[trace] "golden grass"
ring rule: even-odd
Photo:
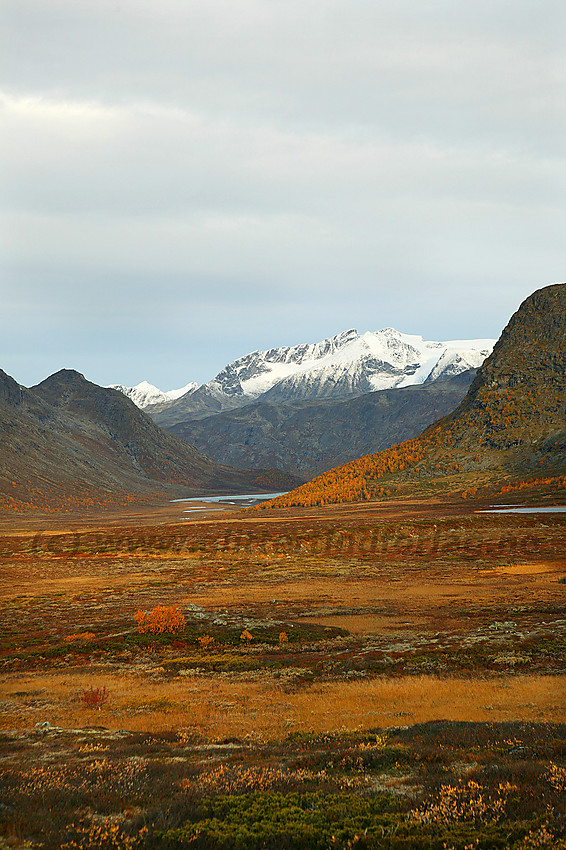
[[[509,575],[528,576],[532,576],[558,572],[556,563],[552,562],[544,562],[533,564],[520,564],[500,565],[496,567],[496,571],[502,573]],[[563,569],[564,563],[558,565],[559,569]]]
[[[335,627],[345,629],[353,635],[375,635],[390,632],[416,632],[419,628],[424,629],[429,625],[424,617],[418,619],[409,616],[397,617],[391,616],[387,617],[376,614],[333,614],[328,616],[301,617],[301,623],[310,623],[328,627]]]
[[[281,687],[281,681],[271,676],[251,677],[191,676],[162,680],[94,670],[91,676],[79,673],[24,675],[4,678],[1,685],[5,700],[0,720],[1,728],[23,728],[44,720],[66,728],[79,728],[90,725],[152,732],[191,727],[207,738],[258,736],[265,739],[281,739],[291,732],[310,730],[325,732],[342,729],[357,729],[403,725],[438,719],[474,721],[502,721],[513,720],[566,722],[566,676],[533,676],[511,675],[494,678],[438,678],[431,676],[411,676],[394,679],[378,678],[370,681],[332,682],[302,687],[290,692]],[[79,693],[91,686],[108,688],[110,701],[100,711],[84,708]],[[25,702],[25,693],[34,692],[42,703]]]

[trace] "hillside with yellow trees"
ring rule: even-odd
[[[504,330],[492,353],[480,369],[465,398],[451,414],[428,427],[421,436],[331,470],[281,497],[264,504],[259,508],[321,505],[436,493],[458,494],[465,498],[482,492],[511,493],[540,488],[556,493],[557,498],[566,501],[566,284],[556,284],[536,291],[523,302]]]

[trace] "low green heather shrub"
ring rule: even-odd
[[[169,847],[216,848],[220,850],[259,850],[265,848],[308,848],[312,850],[326,850],[330,847],[347,847],[349,842],[359,842],[364,835],[380,835],[395,824],[398,804],[390,798],[380,797],[371,799],[352,794],[344,794],[254,792],[245,794],[206,798],[201,804],[196,818],[178,829],[169,830],[163,837]],[[362,842],[351,846],[363,847]]]
[[[174,828],[155,836],[158,847],[172,849],[189,846],[193,850],[353,850],[468,850],[531,850],[536,847],[552,850],[564,846],[555,833],[547,831],[538,820],[513,822],[490,819],[485,823],[477,823],[474,818],[461,817],[447,822],[424,823],[407,810],[407,804],[390,797],[364,797],[356,794],[288,793],[258,791],[239,795],[233,794],[194,801],[193,817],[178,828]],[[538,839],[544,833],[548,841]]]

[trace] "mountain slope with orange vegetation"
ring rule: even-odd
[[[510,492],[530,486],[560,491],[566,496],[566,413],[566,284],[556,284],[536,291],[523,302],[504,330],[492,353],[480,369],[466,396],[454,412],[430,426],[420,437],[399,444],[382,452],[366,456],[329,471],[280,498],[264,504],[260,508],[319,505],[440,492],[473,495],[483,488],[490,492]]]

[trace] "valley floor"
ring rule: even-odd
[[[0,768],[4,776],[0,795],[0,847],[306,847],[565,847],[566,797],[566,516],[562,514],[476,514],[474,506],[422,501],[272,513],[231,511],[186,515],[178,503],[113,515],[7,517],[0,529]],[[184,627],[158,633],[139,631],[137,619],[160,605],[183,612]]]

